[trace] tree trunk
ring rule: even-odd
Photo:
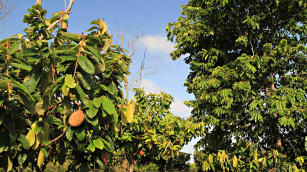
[[[274,116],[275,120],[276,120],[275,127],[277,133],[276,142],[276,146],[279,148],[283,147],[282,146],[282,142],[280,132],[280,127],[278,121],[278,113],[276,112]],[[266,90],[265,88],[267,96],[271,96],[271,92],[269,87],[266,87]],[[274,83],[274,81],[271,85],[271,89],[272,91],[276,89]],[[275,76],[271,76],[272,78]]]

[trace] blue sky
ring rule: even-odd
[[[139,69],[139,62],[146,53],[146,60],[145,67],[150,68],[144,71],[145,76],[139,85],[149,92],[158,92],[163,91],[172,95],[175,101],[172,106],[171,110],[174,114],[182,117],[186,117],[190,115],[190,109],[183,104],[183,100],[189,100],[194,97],[188,94],[185,87],[183,85],[187,76],[190,68],[183,62],[183,58],[175,61],[170,60],[169,52],[173,49],[174,43],[166,41],[166,35],[165,28],[169,22],[175,22],[181,11],[180,4],[187,4],[188,0],[76,0],[72,8],[72,12],[70,15],[68,32],[81,33],[89,28],[90,21],[99,18],[104,18],[108,26],[108,32],[115,35],[120,29],[120,32],[125,32],[125,41],[135,39],[135,34],[137,33],[142,36],[138,40],[135,46],[131,71],[132,74]],[[4,24],[0,29],[0,38],[2,39],[17,33],[23,34],[23,30],[26,26],[23,22],[23,16],[31,6],[35,4],[36,0],[8,0],[8,7],[13,6],[12,10]],[[65,9],[64,4],[64,0],[43,0],[42,7],[48,11],[47,17],[58,11]],[[192,143],[184,148],[184,152],[193,152]],[[119,38],[115,36],[115,40]]]

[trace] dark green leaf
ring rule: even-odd
[[[93,48],[89,46],[86,46],[86,48],[99,60],[97,61],[101,61],[101,58],[98,52],[98,51]]]
[[[82,69],[86,72],[90,74],[94,74],[95,73],[95,69],[93,64],[92,63],[88,58],[84,56],[81,56],[77,58],[79,64]]]
[[[66,137],[68,141],[71,141],[73,137],[73,133],[74,133],[72,129],[70,128],[72,127],[68,127],[66,131]]]
[[[15,53],[18,49],[20,45],[20,43],[18,42],[14,42],[8,51],[9,54],[11,54]]]
[[[28,141],[24,135],[20,134],[19,134],[18,138],[16,139],[22,143],[23,148],[28,150],[30,147],[30,145]]]
[[[11,63],[11,65],[17,68],[19,68],[29,71],[33,70],[32,69],[30,66],[23,64],[15,63]]]

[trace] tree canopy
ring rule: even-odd
[[[306,138],[306,46],[306,11],[307,3],[302,0],[257,0],[253,1],[237,0],[209,0],[205,1],[192,0],[186,5],[182,6],[182,14],[176,22],[171,23],[167,26],[168,38],[176,43],[175,50],[171,52],[172,59],[177,59],[186,54],[185,62],[190,65],[191,71],[185,83],[188,92],[195,94],[195,100],[186,103],[193,108],[192,114],[195,121],[204,121],[206,134],[196,145],[200,152],[198,158],[199,165],[205,170],[220,168],[229,170],[240,169],[254,169],[258,170],[275,169],[280,170],[302,168],[306,153],[304,146]]]

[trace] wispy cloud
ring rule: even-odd
[[[169,53],[173,50],[174,50],[174,43],[168,41],[166,37],[159,35],[146,35],[140,39],[140,43],[147,48],[149,52]]]
[[[183,117],[185,117],[190,116],[191,110],[191,108],[185,105],[183,101],[179,99],[174,99],[174,101],[171,106],[171,112],[177,115],[179,115]]]
[[[140,83],[140,88],[144,88],[145,92],[150,93],[159,94],[157,93],[165,92],[163,88],[157,85],[152,81],[148,79],[142,79]]]
[[[174,98],[174,102],[171,105],[171,112],[182,117],[187,117],[189,116],[191,112],[191,108],[190,108],[184,104],[185,103],[181,100],[176,98]],[[153,93],[155,94],[159,93],[164,92],[168,93],[168,91],[164,89],[152,81],[148,79],[143,79],[140,83],[140,88],[144,88],[145,92],[149,93]]]

